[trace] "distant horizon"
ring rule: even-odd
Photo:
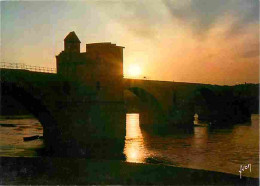
[[[75,31],[81,42],[81,52],[85,52],[85,45],[91,43],[110,42],[120,46],[124,46],[124,74],[129,75],[129,70],[133,65],[138,67],[139,71],[138,76],[146,76],[149,80],[183,82],[218,85],[234,85],[247,83],[259,84],[259,4],[258,0],[219,1],[215,2],[205,0],[183,1],[173,1],[164,0],[160,1],[152,1],[148,4],[144,1],[133,1],[125,2],[121,1],[103,2],[99,1],[61,2],[0,2],[2,15],[1,32],[1,61],[20,63],[24,63],[28,65],[56,68],[56,57],[63,49],[63,40],[69,32]]]

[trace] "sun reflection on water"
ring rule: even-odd
[[[144,143],[143,138],[140,127],[139,122],[139,114],[137,113],[126,114],[126,132],[125,147],[124,152],[126,156],[126,161],[129,162],[144,162],[145,159],[143,151],[144,151]]]

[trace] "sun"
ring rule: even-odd
[[[140,76],[141,72],[141,70],[139,66],[135,64],[131,65],[130,65],[128,69],[128,75],[132,77],[136,77]]]

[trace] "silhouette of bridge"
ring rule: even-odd
[[[194,114],[198,113],[200,117],[205,118],[211,122],[230,123],[250,120],[250,115],[258,106],[258,85],[223,86],[189,83],[158,81],[139,79],[131,79],[123,78],[123,48],[110,43],[100,43],[86,44],[86,53],[80,53],[80,41],[73,31],[64,39],[64,50],[57,57],[57,72],[53,69],[42,68],[9,64],[1,64],[1,91],[2,99],[12,97],[26,107],[42,123],[46,148],[51,152],[61,155],[78,156],[122,156],[126,130],[125,125],[126,113],[131,102],[126,95],[132,94],[140,101],[140,110],[141,123],[146,126],[157,125],[161,127],[173,126],[177,128],[193,129]]]

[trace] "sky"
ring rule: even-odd
[[[124,72],[127,76],[128,71],[133,65],[139,67],[141,76],[145,76],[149,79],[182,82],[189,82],[228,85],[243,83],[259,83],[259,0],[253,0],[143,0],[139,1],[131,0],[113,0],[109,1],[1,1],[1,62],[22,63],[38,66],[56,67],[56,57],[63,49],[63,40],[69,32],[75,31],[81,41],[81,52],[85,52],[85,44],[95,42],[111,42],[124,47]]]

